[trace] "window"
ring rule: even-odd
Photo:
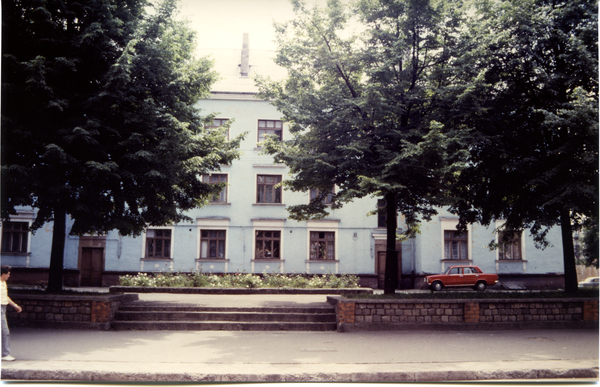
[[[521,237],[520,233],[514,233],[510,234],[506,232],[501,232],[499,236],[499,260],[522,260],[521,247]]]
[[[278,120],[258,120],[258,142],[264,141],[268,135],[274,135],[278,137],[281,142],[282,139],[282,132],[283,134],[282,126],[282,122]]]
[[[227,174],[212,174],[210,175],[203,175],[203,182],[211,184],[223,183],[227,183]],[[224,186],[220,194],[218,195],[213,195],[210,199],[210,203],[226,203],[227,199],[227,186]]]
[[[9,221],[7,222],[3,222],[2,235],[2,252],[27,253],[29,222],[13,222]]]
[[[456,231],[444,231],[444,259],[448,260],[453,259],[468,260],[468,232],[460,233]]]
[[[201,230],[201,238],[200,259],[225,259],[225,254],[226,230]]]
[[[335,260],[335,232],[310,232],[310,260]]]
[[[255,259],[280,259],[280,253],[281,231],[256,231],[256,248]]]
[[[324,198],[322,202],[325,204],[332,204],[333,188],[325,198]],[[320,192],[320,190],[316,189],[310,189],[310,199],[311,201],[319,196]]]
[[[163,229],[148,229],[146,232],[146,258],[151,258],[166,259],[170,258],[171,246],[171,230]]]
[[[216,129],[224,125],[229,121],[228,119],[216,118],[215,118],[211,124],[205,126],[207,130],[208,129]],[[229,137],[229,133],[227,130],[227,137]]]
[[[281,181],[281,175],[257,175],[257,203],[281,203],[281,186],[276,187]]]

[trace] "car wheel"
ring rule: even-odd
[[[478,282],[477,282],[474,288],[478,291],[485,291],[487,285],[485,281],[480,281]]]
[[[434,291],[439,291],[443,289],[443,285],[440,281],[436,281],[431,285],[431,289]]]

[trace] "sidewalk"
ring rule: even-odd
[[[415,382],[489,380],[526,380],[559,379],[563,381],[598,381],[598,330],[544,330],[459,332],[421,331],[367,332],[299,332],[277,331],[259,332],[237,331],[101,331],[12,328],[12,353],[18,361],[2,364],[2,380],[57,380],[122,382],[126,381],[145,382],[280,382],[303,381],[344,382]],[[326,296],[290,295],[241,296],[175,295],[151,293],[139,295],[142,302],[150,302],[229,306],[281,306],[325,303]]]

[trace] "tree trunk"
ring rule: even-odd
[[[563,251],[564,272],[565,286],[565,292],[576,292],[578,289],[578,285],[574,249],[570,214],[568,210],[563,210],[561,213],[561,227]]]
[[[61,207],[56,207],[54,211],[54,223],[52,239],[52,244],[50,260],[49,275],[47,292],[58,292],[63,290],[63,273],[64,251],[66,232],[66,211]]]
[[[396,289],[398,288],[398,263],[396,247],[396,232],[397,226],[396,207],[396,194],[392,192],[385,195],[386,205],[387,224],[386,255],[384,279],[384,294],[394,294]]]

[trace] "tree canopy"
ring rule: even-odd
[[[581,225],[586,218],[597,216],[598,206],[598,91],[597,2],[585,0],[565,1],[519,0],[515,1],[477,1],[477,13],[470,26],[468,37],[470,49],[463,58],[467,66],[462,67],[462,76],[466,86],[460,99],[470,101],[471,109],[461,111],[457,123],[469,128],[469,159],[455,186],[455,197],[460,198],[452,207],[460,215],[462,224],[477,222],[487,224],[496,219],[506,219],[504,230],[519,232],[528,227],[540,246],[548,244],[545,237],[550,227],[558,225],[562,226],[566,290],[577,290],[577,285],[571,227]]]
[[[385,293],[392,293],[397,286],[396,235],[396,211],[403,214],[408,225],[407,235],[413,234],[420,217],[428,219],[437,212],[437,206],[449,204],[446,188],[452,184],[464,158],[459,133],[440,124],[452,94],[450,88],[453,80],[445,71],[456,56],[460,6],[459,2],[437,3],[422,0],[390,1],[360,1],[350,10],[339,1],[329,1],[326,9],[306,9],[301,1],[293,1],[296,19],[276,27],[279,48],[276,63],[288,69],[289,78],[281,83],[260,82],[262,97],[270,100],[281,111],[293,134],[293,139],[287,142],[267,141],[264,147],[275,159],[288,165],[293,178],[285,182],[288,188],[297,191],[318,189],[321,194],[306,205],[289,206],[291,217],[302,220],[327,216],[329,210],[322,201],[335,188],[330,209],[335,209],[352,200],[370,195],[382,196],[386,200],[388,233],[385,284]],[[358,34],[348,33],[351,13],[356,13],[363,28]]]
[[[202,117],[194,104],[207,95],[216,77],[209,60],[194,58],[195,34],[186,24],[175,20],[176,0],[165,0],[155,11],[147,13],[148,5],[145,0],[116,0],[54,1],[23,0],[3,3],[2,72],[2,216],[6,220],[21,204],[38,208],[32,229],[40,228],[47,221],[55,221],[49,288],[62,288],[62,260],[66,213],[73,219],[72,234],[101,233],[116,229],[123,235],[139,234],[148,225],[162,225],[190,219],[183,212],[203,204],[223,187],[202,183],[201,175],[218,169],[238,157],[239,138],[229,142],[222,131],[206,131],[203,124],[212,116]]]

